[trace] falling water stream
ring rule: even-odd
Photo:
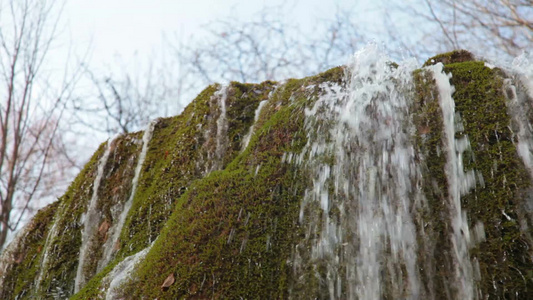
[[[140,251],[133,255],[127,257],[115,266],[111,272],[102,279],[105,285],[108,285],[107,290],[105,297],[106,300],[113,300],[117,298],[121,291],[121,284],[125,283],[129,279],[133,272],[135,267],[146,255],[150,250],[153,245],[153,243],[146,248]]]
[[[59,214],[56,214],[53,220],[53,224],[49,232],[48,232],[46,240],[43,248],[44,250],[40,265],[41,265],[35,286],[35,291],[40,291],[41,284],[49,263],[49,252],[51,249],[51,245],[53,241],[57,236],[58,232]]]
[[[145,130],[143,136],[143,145],[137,163],[132,181],[132,186],[129,198],[126,202],[116,223],[109,229],[110,233],[110,238],[104,243],[103,256],[98,265],[98,271],[102,270],[110,262],[113,257],[113,255],[117,250],[116,245],[119,241],[119,238],[126,220],[126,218],[132,205],[141,171],[148,149],[149,143],[152,137],[153,131],[157,122],[157,118],[149,124]]]
[[[298,216],[299,225],[303,232],[293,249],[289,264],[292,268],[288,297],[295,299],[435,299],[434,282],[438,278],[430,267],[437,261],[426,262],[421,253],[436,246],[428,240],[422,214],[430,205],[422,188],[431,183],[423,173],[427,164],[416,143],[417,128],[414,123],[415,82],[412,74],[419,66],[415,59],[407,59],[396,65],[377,45],[370,45],[356,53],[345,69],[344,83],[327,83],[306,87],[320,92],[311,94],[305,113],[304,131],[307,135],[307,142],[300,153],[284,153],[282,162],[296,165],[303,173],[306,187]],[[480,266],[471,254],[472,248],[485,238],[484,223],[469,225],[466,212],[461,205],[462,198],[484,184],[483,175],[475,169],[464,172],[463,154],[471,148],[469,137],[465,134],[461,116],[455,109],[454,86],[449,83],[453,75],[445,72],[442,63],[422,68],[434,82],[434,98],[442,115],[441,149],[436,150],[445,160],[444,173],[447,189],[438,200],[446,228],[439,233],[450,246],[441,271],[450,273],[444,284],[454,286],[441,294],[451,299],[483,299],[479,290]],[[533,112],[533,57],[524,54],[505,70],[511,76],[502,83],[518,154],[533,178],[533,127],[530,120]],[[208,152],[200,171],[209,172],[222,169],[228,143],[227,97],[229,87],[222,87],[211,99],[214,114],[205,133]],[[104,178],[104,170],[113,147],[113,141],[109,141],[106,149],[99,161],[92,189],[92,195],[82,220],[83,226],[79,259],[73,292],[77,292],[88,282],[84,270],[90,257],[91,239],[97,231],[100,215],[97,210],[98,191]],[[97,268],[98,273],[113,260],[126,219],[132,205],[156,122],[152,121],[143,133],[141,150],[136,164],[130,195],[123,205],[119,204],[120,213],[109,230],[109,238],[105,241]],[[154,243],[119,263],[101,280],[106,289],[106,299],[114,299],[120,293],[121,285],[129,280],[137,264],[142,261]],[[45,239],[39,272],[36,277],[34,288],[38,294],[47,271],[54,240],[60,235],[59,221],[64,210],[61,204]],[[255,129],[253,124],[243,140],[241,151],[246,149]],[[260,102],[255,112],[255,124],[267,100]],[[533,213],[533,198],[527,198],[525,204],[529,214]],[[235,231],[232,227],[226,243],[231,244]],[[520,225],[527,236],[527,224]],[[511,221],[506,211],[501,214]],[[270,235],[266,244],[270,246]]]
[[[260,102],[255,112],[254,117],[254,122],[250,128],[248,133],[247,133],[243,139],[243,142],[241,151],[244,151],[247,147],[250,141],[252,135],[254,131],[255,124],[257,121],[264,106],[268,101],[269,100],[264,100]]]
[[[439,63],[428,68],[432,71],[438,88],[440,105],[443,115],[443,120],[445,137],[447,162],[445,171],[448,183],[449,207],[451,213],[453,233],[451,240],[453,247],[455,274],[458,293],[456,296],[459,299],[473,299],[475,295],[474,286],[473,266],[469,256],[469,249],[472,244],[466,213],[461,208],[461,197],[469,192],[476,184],[476,178],[475,171],[471,170],[466,173],[463,170],[463,164],[462,153],[471,146],[466,136],[459,139],[454,138],[456,131],[461,130],[463,126],[455,112],[455,104],[452,96],[454,89],[449,82],[450,76],[443,72],[443,65]]]
[[[210,170],[207,173],[210,171],[220,170],[223,165],[223,161],[227,146],[228,140],[227,134],[228,128],[227,118],[226,113],[226,103],[228,95],[229,86],[223,86],[220,90],[216,92],[214,96],[216,97],[219,110],[219,114],[216,123],[217,132],[216,132],[214,157],[209,157],[209,160],[212,162]]]
[[[508,99],[508,107],[509,113],[512,119],[512,129],[517,137],[517,147],[518,153],[533,177],[533,134],[530,122],[528,118],[528,113],[533,109],[530,101],[533,97],[533,57],[530,57],[524,53],[513,61],[511,68],[515,80],[507,79],[504,82],[505,94]],[[516,83],[523,85],[525,89],[517,89]]]
[[[313,180],[310,187],[306,190],[300,213],[300,221],[307,234],[294,250],[294,272],[299,280],[291,290],[293,297],[300,297],[309,279],[304,273],[311,267],[325,269],[325,273],[316,273],[320,298],[369,300],[386,298],[395,299],[416,299],[432,297],[424,294],[418,262],[417,219],[416,211],[427,204],[422,189],[423,181],[420,164],[416,158],[413,142],[416,131],[411,118],[414,84],[411,73],[418,67],[414,60],[405,60],[397,66],[373,44],[357,53],[347,68],[347,87],[325,84],[320,86],[322,93],[311,108],[306,111],[306,128],[309,132],[307,144],[301,154],[294,158],[294,163],[303,166]],[[439,103],[443,114],[445,137],[446,173],[449,187],[448,207],[452,232],[449,239],[452,246],[458,299],[475,299],[474,269],[467,250],[473,245],[465,213],[461,208],[460,198],[476,185],[476,171],[463,172],[462,154],[469,146],[468,138],[455,139],[456,128],[462,125],[454,110],[453,89],[449,82],[449,76],[442,71],[442,63],[425,69],[432,72],[438,88]],[[476,229],[484,230],[481,223]]]
[[[90,241],[96,229],[99,219],[100,214],[97,210],[98,191],[111,150],[114,139],[108,141],[106,149],[98,164],[97,173],[93,185],[93,192],[86,212],[84,218],[82,236],[82,243],[80,249],[79,259],[75,282],[75,292],[77,293],[85,283],[84,269],[87,256],[92,254],[86,252],[90,247]]]

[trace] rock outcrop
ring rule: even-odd
[[[231,83],[227,86],[209,85],[179,116],[154,120],[145,131],[124,135],[103,143],[60,199],[39,211],[3,252],[0,263],[0,299],[239,299],[319,298],[346,299],[533,299],[533,163],[532,156],[533,78],[525,71],[489,67],[465,51],[436,55],[421,68],[412,62],[392,63],[378,50],[371,46],[356,54],[353,63],[304,79],[254,84]]]

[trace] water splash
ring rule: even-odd
[[[132,205],[141,171],[148,149],[148,145],[152,137],[153,131],[158,120],[156,119],[151,122],[145,130],[143,136],[143,144],[141,152],[139,156],[132,181],[132,186],[130,195],[122,210],[118,220],[109,230],[111,238],[110,238],[105,242],[102,259],[98,262],[98,272],[102,270],[111,260],[116,250],[116,244],[120,242],[119,238],[127,216]]]
[[[396,299],[417,299],[420,294],[420,282],[416,265],[416,233],[411,212],[414,204],[408,200],[422,197],[415,184],[421,176],[410,137],[414,131],[409,115],[408,95],[413,86],[410,73],[417,67],[414,60],[405,61],[397,67],[392,66],[390,59],[379,50],[377,46],[371,45],[356,54],[349,68],[347,87],[323,85],[319,87],[324,91],[312,108],[306,111],[306,128],[309,132],[307,145],[295,161],[308,170],[312,179],[311,188],[306,190],[300,213],[300,222],[306,229],[305,239],[295,248],[295,275],[306,282],[305,272],[310,264],[325,271],[322,275],[317,273],[321,298],[340,299],[378,299],[387,294]]]
[[[82,234],[82,243],[80,249],[79,259],[75,282],[75,293],[77,293],[86,282],[86,279],[84,273],[85,261],[88,255],[92,255],[86,251],[90,248],[90,240],[93,236],[101,215],[97,210],[98,192],[103,175],[112,147],[114,139],[108,141],[107,147],[102,157],[100,158],[97,169],[97,175],[95,178],[93,185],[93,190],[92,194],[84,219],[83,226],[84,226]]]

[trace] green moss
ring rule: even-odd
[[[212,159],[209,159],[216,147],[217,119],[220,113],[216,92],[221,87],[217,85],[213,85],[204,90],[185,110],[179,117],[161,119],[157,122],[144,164],[133,204],[128,217],[123,231],[116,262],[143,249],[156,239],[161,229],[174,209],[175,202],[189,187],[192,182],[203,177],[212,166]],[[265,82],[261,84],[242,84],[233,82],[227,89],[226,109],[228,145],[222,160],[222,167],[240,153],[242,141],[242,137],[246,134],[254,119],[254,114],[259,102],[266,99],[273,88],[274,82]],[[97,290],[86,291],[99,285],[96,281],[100,281],[104,274],[99,274],[83,291],[83,295],[97,295]]]
[[[287,152],[298,153],[306,143],[303,128],[303,109],[310,96],[317,93],[324,78],[338,78],[343,71],[339,68],[328,73],[300,80],[290,80],[276,90],[263,110],[248,148],[231,162],[224,171],[216,172],[197,182],[178,201],[177,208],[164,229],[160,241],[156,242],[146,259],[138,268],[135,281],[125,287],[124,296],[134,298],[139,296],[173,298],[286,298],[291,279],[290,274],[291,270],[287,262],[291,254],[291,248],[299,234],[297,214],[304,188],[302,172],[280,162],[282,155]],[[168,275],[173,273],[177,281],[165,292],[159,288]]]
[[[246,163],[232,164],[225,170],[212,173],[202,180],[197,182],[178,200],[177,207],[158,240],[136,273],[138,280],[125,287],[124,296],[130,298],[148,297],[181,298],[257,298],[286,298],[289,268],[285,264],[290,252],[292,237],[297,228],[296,216],[301,190],[296,192],[290,183],[295,175],[290,167],[281,163],[281,155],[286,151],[293,151],[291,144],[303,122],[303,118],[297,118],[302,112],[293,106],[281,108],[258,130],[249,147],[238,159],[247,162],[254,150],[262,148],[264,143],[269,146],[259,151],[265,154],[258,168],[248,168]],[[173,273],[177,281],[164,293],[160,287],[167,276]]]
[[[344,82],[345,76],[345,71],[346,71],[344,66],[340,66],[333,68],[326,71],[320,74],[306,78],[308,80],[315,83],[320,83],[327,82],[332,83],[341,84]]]
[[[2,288],[2,299],[47,299],[60,295],[68,295],[73,288],[74,281],[78,259],[79,248],[81,241],[80,217],[90,196],[90,189],[96,173],[96,165],[99,158],[103,154],[104,144],[96,152],[70,186],[65,194],[60,199],[39,212],[33,220],[21,248],[22,261],[14,266],[7,278],[6,284]],[[57,228],[60,228],[60,233],[53,239],[49,241],[47,247],[47,236],[54,222],[58,222]],[[41,271],[43,275],[41,288],[37,290],[36,282]],[[45,250],[50,258],[46,266],[42,265]]]
[[[510,129],[510,119],[507,114],[506,99],[503,94],[502,79],[492,70],[484,66],[484,62],[466,62],[446,65],[444,70],[453,74],[451,81],[456,90],[453,96],[456,104],[456,111],[462,115],[465,130],[457,135],[467,135],[470,141],[472,151],[464,155],[464,170],[475,170],[483,176],[485,184],[480,186],[462,198],[462,207],[466,209],[471,229],[479,221],[484,224],[486,240],[471,251],[471,256],[479,261],[481,276],[480,287],[482,294],[491,298],[524,299],[533,291],[533,277],[529,271],[533,269],[528,244],[520,229],[517,210],[521,208],[525,190],[530,189],[531,178],[518,155],[512,139],[513,135]]]
[[[423,266],[421,274],[423,287],[429,296],[435,291],[437,299],[449,298],[451,292],[454,288],[454,272],[453,267],[447,257],[453,251],[450,240],[451,230],[449,223],[451,213],[446,209],[448,200],[448,188],[445,170],[446,161],[445,142],[442,113],[439,102],[439,93],[432,72],[422,69],[414,72],[415,90],[415,100],[412,108],[414,113],[413,120],[417,130],[415,137],[417,148],[416,156],[418,161],[422,163],[422,176],[425,180],[421,184],[428,206],[420,207],[418,213],[419,217],[415,219],[417,231],[417,238],[420,250],[418,254],[418,265]]]
[[[124,257],[140,251],[149,245],[157,236],[173,210],[175,201],[185,192],[193,181],[203,177],[207,170],[211,168],[212,160],[208,159],[214,150],[216,134],[216,119],[220,113],[214,94],[221,86],[213,85],[204,90],[185,110],[181,116],[159,120],[154,131],[136,193],[130,215],[128,216],[121,240],[128,242],[123,243],[119,252],[119,257]],[[242,138],[247,132],[254,118],[254,113],[260,101],[265,99],[272,88],[272,82],[266,82],[261,84],[246,84],[232,83],[229,87],[226,101],[228,125],[228,145],[222,163],[222,167],[233,159],[240,151]],[[205,129],[209,129],[210,135],[206,136]]]
[[[235,82],[231,83],[227,100],[227,113],[229,146],[225,154],[224,160],[222,165],[225,166],[234,159],[241,149],[244,136],[247,134],[254,121],[255,111],[262,100],[267,100],[270,93],[274,88],[275,83],[268,81],[261,84],[243,84]]]
[[[478,185],[466,195],[461,197],[462,207],[467,214],[471,230],[480,222],[484,224],[486,239],[471,250],[471,258],[479,263],[481,278],[476,278],[476,283],[483,297],[513,299],[527,298],[526,293],[533,290],[533,278],[528,270],[533,268],[529,255],[527,243],[518,223],[518,212],[524,200],[524,191],[530,190],[530,178],[519,157],[513,143],[509,117],[507,113],[506,100],[503,94],[501,72],[485,67],[483,62],[476,62],[457,57],[454,53],[448,53],[435,60],[447,63],[443,71],[452,74],[451,83],[455,88],[454,98],[456,111],[463,119],[464,131],[456,132],[456,139],[467,135],[471,146],[463,155],[464,171],[474,170],[484,178],[484,186]],[[425,162],[423,189],[429,206],[421,212],[423,225],[418,224],[417,228],[425,228],[419,239],[422,251],[419,256],[419,264],[424,266],[427,275],[423,276],[425,288],[429,291],[437,291],[436,298],[447,298],[455,293],[453,285],[454,269],[446,258],[452,251],[449,239],[452,232],[449,213],[445,208],[447,201],[448,186],[445,173],[446,153],[441,153],[446,146],[442,132],[442,114],[438,102],[438,92],[430,72],[423,70],[414,73],[417,84],[417,99],[414,118],[418,131],[417,142],[419,146],[420,160]],[[451,63],[449,57],[460,62]],[[508,220],[505,214],[513,219]]]
[[[292,80],[274,92],[262,113],[248,147],[241,153],[222,171],[215,172],[192,184],[186,193],[179,198],[173,214],[164,228],[159,238],[134,276],[138,279],[125,286],[124,296],[128,298],[145,297],[186,298],[235,298],[240,296],[247,298],[286,298],[290,279],[290,269],[287,263],[293,242],[299,231],[296,221],[299,204],[304,188],[300,171],[280,162],[284,152],[299,152],[305,143],[303,132],[303,108],[309,97],[319,87],[305,88],[321,83],[324,77],[316,76],[302,80]],[[177,280],[166,292],[162,291],[160,286],[169,274],[173,274]],[[325,77],[343,72],[340,68]]]
[[[0,299],[14,299],[18,294],[22,296],[32,290],[34,281],[39,268],[45,240],[49,230],[53,222],[53,218],[59,204],[57,201],[38,211],[26,228],[20,229],[25,231],[19,244],[12,254],[13,261],[11,267],[2,275],[5,279],[3,283],[0,295]]]
[[[73,289],[78,261],[81,238],[82,225],[80,221],[90,199],[92,194],[92,187],[97,171],[98,162],[103,153],[107,143],[103,143],[70,186],[65,194],[59,199],[60,205],[54,218],[60,231],[56,237],[50,241],[48,256],[50,257],[47,267],[44,271],[41,285],[42,290],[36,292],[38,298],[51,298],[56,294],[69,295]]]
[[[530,178],[518,155],[512,139],[513,135],[510,129],[510,122],[503,92],[501,72],[485,67],[483,62],[473,62],[466,52],[454,52],[438,56],[434,61],[447,63],[443,71],[452,74],[451,83],[455,88],[454,98],[456,111],[463,119],[464,131],[456,132],[456,139],[467,135],[471,146],[463,155],[464,171],[475,170],[476,174],[483,176],[484,186],[478,184],[474,190],[461,197],[462,207],[467,214],[469,226],[472,230],[478,223],[484,224],[486,239],[470,251],[471,258],[479,263],[481,278],[476,278],[476,284],[484,298],[526,299],[533,288],[533,276],[528,270],[533,269],[527,242],[518,222],[518,215],[530,186]],[[418,130],[417,142],[421,159],[425,163],[423,187],[429,206],[421,212],[423,225],[417,228],[425,228],[419,239],[422,251],[419,256],[419,265],[423,265],[427,275],[423,276],[425,288],[429,291],[436,291],[436,298],[448,298],[454,294],[453,279],[454,269],[446,258],[452,251],[449,239],[452,232],[449,213],[445,208],[448,190],[445,172],[446,154],[442,153],[446,144],[442,136],[442,114],[438,102],[438,93],[430,71],[420,70],[414,73],[417,84],[417,101],[415,108],[414,120]]]
[[[104,168],[104,174],[99,188],[96,208],[99,213],[100,217],[96,222],[98,227],[95,233],[90,239],[90,247],[87,251],[92,254],[86,258],[84,270],[83,270],[85,278],[89,279],[96,274],[98,261],[102,258],[103,252],[103,246],[109,237],[108,229],[116,223],[121,211],[115,208],[119,205],[123,206],[128,199],[131,192],[132,184],[136,162],[141,150],[142,142],[142,132],[137,132],[125,136],[121,136],[112,141],[109,157]]]
[[[429,59],[425,62],[423,66],[427,66],[436,64],[440,62],[441,63],[445,65],[453,63],[459,63],[463,62],[474,61],[475,59],[473,55],[473,54],[468,51],[464,50],[455,50],[453,51],[437,55]]]

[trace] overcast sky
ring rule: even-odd
[[[316,0],[287,0],[283,1],[275,0],[249,0],[243,1],[229,0],[72,0],[67,1],[63,16],[67,29],[63,38],[69,38],[75,50],[80,56],[86,49],[90,49],[90,64],[110,63],[117,56],[121,56],[124,60],[128,60],[136,53],[141,57],[149,55],[161,45],[163,35],[175,35],[185,38],[197,33],[201,25],[220,19],[230,17],[240,20],[250,20],[254,14],[266,6],[278,6],[283,4],[289,21],[310,27],[315,19],[333,17],[337,6],[352,7],[355,1],[337,0],[332,1]]]

